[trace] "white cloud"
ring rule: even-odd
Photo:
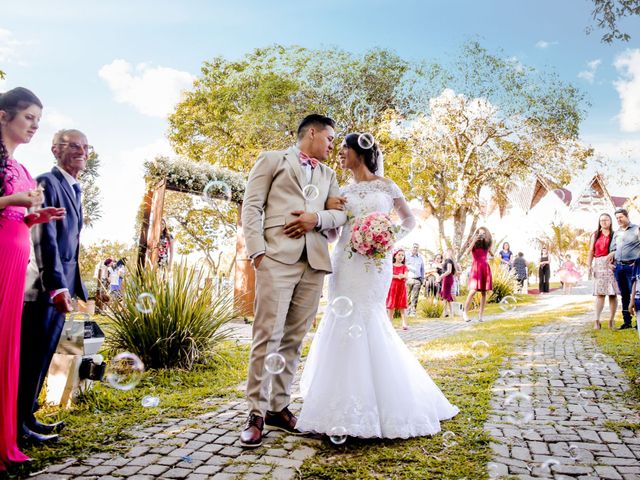
[[[20,48],[30,43],[16,39],[11,31],[0,27],[0,63],[16,63],[20,65],[25,65],[25,62],[20,57]]]
[[[621,77],[613,83],[620,97],[621,103],[621,108],[618,117],[620,129],[625,132],[640,132],[640,49],[628,49],[617,57],[614,64]]]
[[[597,59],[587,62],[587,70],[584,70],[578,73],[578,77],[585,80],[590,83],[593,83],[595,79],[595,75],[598,68],[602,61],[601,59]]]
[[[180,98],[181,92],[192,85],[194,78],[191,74],[168,67],[153,67],[146,63],[141,63],[133,67],[128,61],[117,59],[111,63],[103,66],[98,73],[101,79],[105,81],[112,92],[117,102],[131,105],[142,114],[154,117],[166,117],[173,109]]]
[[[556,41],[551,41],[539,40],[535,45],[536,48],[543,49],[549,48],[551,46],[556,45],[559,43]]]

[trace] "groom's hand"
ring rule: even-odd
[[[344,210],[344,204],[345,206],[347,200],[346,197],[328,197],[325,204],[325,209],[328,210]]]
[[[314,213],[308,213],[300,210],[291,212],[291,214],[299,217],[284,226],[284,232],[288,237],[296,239],[300,238],[315,228],[318,222],[318,216]]]

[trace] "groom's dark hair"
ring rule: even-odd
[[[329,126],[335,129],[335,124],[334,120],[326,116],[318,114],[312,114],[305,117],[300,123],[298,127],[297,134],[297,138],[300,140],[304,135],[309,128],[314,127],[323,129]]]

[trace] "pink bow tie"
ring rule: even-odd
[[[310,165],[311,165],[312,170],[313,169],[318,165],[319,161],[318,159],[309,156],[303,152],[300,152],[299,157],[300,164],[303,166]]]

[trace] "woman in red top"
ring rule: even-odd
[[[472,300],[476,293],[480,293],[480,304],[478,320],[483,322],[483,315],[487,297],[487,292],[492,290],[492,276],[490,267],[487,260],[487,256],[492,243],[492,236],[486,227],[479,227],[471,241],[471,251],[473,260],[468,285],[469,292],[466,299],[463,311],[463,319],[467,322],[471,321],[468,314]]]
[[[404,250],[397,250],[393,256],[393,272],[391,285],[387,296],[386,305],[390,321],[393,319],[394,309],[400,310],[402,322],[402,330],[408,330],[405,313],[407,306],[407,301],[406,280],[408,268],[406,265]]]
[[[591,238],[587,263],[589,270],[589,278],[593,277],[594,281],[593,295],[596,296],[596,316],[594,329],[601,329],[600,319],[604,306],[605,295],[609,297],[610,316],[608,325],[612,330],[614,327],[614,319],[617,308],[617,296],[619,292],[618,286],[614,276],[612,263],[608,260],[609,248],[612,237],[612,217],[608,214],[604,213],[600,215],[597,230],[592,234]]]

